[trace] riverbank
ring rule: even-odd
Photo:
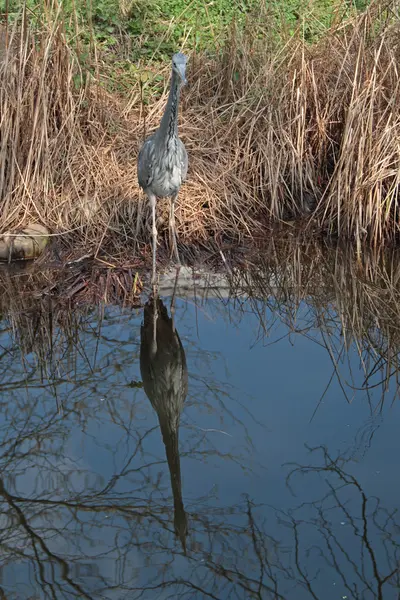
[[[274,222],[291,232],[298,224],[312,232],[362,244],[397,243],[399,226],[400,154],[398,143],[400,135],[400,24],[396,2],[378,1],[365,10],[334,18],[310,43],[304,38],[304,22],[272,36],[277,20],[260,3],[258,12],[253,8],[238,27],[233,20],[227,35],[215,51],[190,50],[189,83],[182,96],[179,131],[190,156],[189,177],[180,194],[176,212],[179,241],[185,246],[247,242],[265,236]],[[110,84],[109,46],[102,56],[98,44],[84,44],[71,34],[71,23],[56,5],[34,20],[29,11],[2,29],[0,61],[0,156],[1,232],[36,221],[50,229],[57,253],[78,258],[87,254],[120,259],[121,264],[130,257],[146,253],[149,240],[149,211],[136,179],[136,155],[144,136],[157,126],[167,98],[170,64],[145,59],[133,64],[128,88],[123,91]],[[158,209],[161,242],[167,229],[168,201],[159,201]]]

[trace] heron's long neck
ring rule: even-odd
[[[174,431],[164,431],[162,427],[163,440],[165,447],[170,474],[171,484],[173,495],[175,508],[177,507],[183,507],[180,461],[179,450],[178,433]]]
[[[184,553],[186,554],[186,546],[187,518],[183,502],[182,493],[182,487],[180,461],[178,435],[179,419],[175,427],[167,426],[160,421],[160,426],[165,447],[170,475],[171,486],[173,495],[174,511],[174,519],[175,533],[180,539]]]
[[[160,145],[167,145],[168,141],[178,135],[178,113],[180,90],[181,86],[177,76],[174,71],[172,73],[170,90],[167,103],[157,134]]]

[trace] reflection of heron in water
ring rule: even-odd
[[[144,310],[144,323],[141,328],[140,367],[144,390],[157,414],[165,447],[170,474],[174,503],[174,523],[176,535],[180,538],[184,552],[186,553],[186,537],[188,530],[187,519],[183,504],[179,450],[178,443],[178,432],[180,421],[180,416],[188,389],[188,375],[185,354],[179,335],[175,328],[173,318],[168,317],[168,311],[159,297],[155,296],[146,303]]]

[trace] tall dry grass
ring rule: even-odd
[[[29,25],[26,13],[21,14],[21,20],[12,27],[2,26],[0,50],[0,181],[1,227],[3,231],[30,221],[40,221],[62,237],[67,232],[69,241],[78,240],[78,246],[93,245],[101,240],[112,226],[112,217],[119,207],[121,184],[126,186],[126,174],[119,165],[125,161],[117,159],[117,155],[119,116],[113,103],[102,90],[100,86],[93,83],[89,71],[82,71],[77,47],[72,47],[68,42],[61,6],[55,1],[39,22]]]
[[[344,23],[336,23],[313,45],[305,45],[298,34],[289,39],[285,47],[266,47],[265,38],[255,39],[254,32],[258,25],[250,23],[248,32],[234,35],[222,59],[223,77],[219,61],[214,64],[214,88],[208,98],[207,109],[219,117],[214,137],[219,163],[225,159],[224,179],[230,182],[223,188],[232,191],[233,173],[241,185],[236,192],[234,205],[242,208],[245,215],[250,207],[276,219],[285,219],[317,209],[316,216],[321,227],[340,236],[354,238],[358,241],[367,235],[377,242],[397,235],[399,221],[398,206],[400,183],[400,81],[398,68],[400,55],[400,23],[398,3],[377,1],[364,13]],[[219,127],[221,121],[226,123],[225,131]]]
[[[400,159],[400,78],[398,70],[400,54],[400,24],[396,0],[375,0],[366,12],[342,23],[340,19],[312,45],[306,45],[299,33],[278,42],[269,32],[275,24],[261,1],[259,14],[249,17],[245,31],[233,28],[227,45],[213,56],[191,55],[188,88],[183,91],[180,132],[190,156],[189,178],[180,194],[177,212],[178,231],[181,241],[194,242],[220,236],[235,238],[262,232],[268,220],[288,220],[311,213],[319,228],[342,237],[355,239],[359,245],[366,236],[374,243],[396,239],[399,221]],[[144,107],[139,77],[125,97],[107,92],[103,84],[109,73],[97,52],[83,68],[78,45],[67,36],[61,4],[53,0],[35,25],[23,14],[17,25],[3,28],[1,36],[0,77],[0,226],[2,231],[36,220],[51,228],[56,237],[78,252],[105,250],[120,255],[131,253],[137,240],[148,241],[147,208],[136,182],[136,156],[146,127],[147,133],[157,126],[168,94],[169,64],[160,69],[165,76],[164,92]],[[159,202],[160,230],[166,227],[167,202]],[[148,65],[147,69],[158,74],[160,66]]]

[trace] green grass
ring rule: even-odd
[[[266,44],[277,53],[287,44],[289,38],[297,35],[307,43],[311,44],[317,41],[333,23],[341,22],[354,13],[364,10],[371,0],[260,0],[155,0],[46,0],[0,0],[0,10],[10,23],[17,18],[23,6],[27,7],[28,19],[39,24],[48,22],[48,11],[55,13],[61,5],[69,46],[75,49],[82,70],[93,74],[110,93],[128,94],[138,80],[146,81],[142,100],[144,104],[151,102],[163,91],[164,80],[156,63],[169,64],[172,54],[179,50],[221,57],[232,37],[233,27],[239,33],[246,31],[246,37],[251,36],[256,43]],[[102,66],[99,73],[99,59]]]
[[[61,10],[69,46],[75,49],[82,71],[92,73],[109,92],[129,94],[132,87],[139,79],[146,82],[143,99],[145,105],[163,92],[164,77],[158,74],[160,69],[154,67],[154,63],[169,63],[173,53],[179,50],[190,52],[206,53],[210,56],[222,56],[228,40],[232,39],[232,27],[239,31],[250,30],[255,42],[273,44],[278,50],[285,45],[291,36],[298,35],[309,44],[317,41],[332,24],[343,20],[352,13],[363,10],[370,0],[260,0],[191,0],[46,0],[0,0],[0,12],[9,23],[18,18],[24,5],[27,7],[27,18],[37,26],[48,23],[49,12],[54,14]],[[99,58],[101,65],[99,74]]]
[[[274,23],[273,31],[265,32],[258,26],[260,6],[259,0],[190,0],[64,0],[60,3],[64,14],[66,29],[72,39],[88,46],[95,44],[109,62],[117,61],[116,68],[130,71],[128,63],[143,60],[169,61],[171,54],[179,49],[214,52],[218,53],[228,38],[232,25],[243,29],[250,21],[255,37],[266,35],[282,39],[299,32],[305,41],[313,42],[335,21],[348,17],[351,12],[364,10],[370,0],[267,0],[263,3],[264,13],[269,15],[269,23]],[[24,0],[0,0],[0,11],[11,20],[20,12]],[[45,9],[42,1],[26,0],[29,18],[40,20]],[[46,3],[55,6],[56,1]]]

